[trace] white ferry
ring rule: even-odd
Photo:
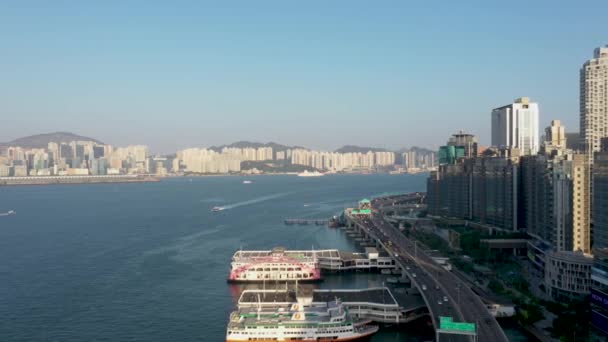
[[[228,280],[230,282],[261,282],[273,280],[284,281],[289,281],[312,282],[321,280],[321,276],[320,267],[315,255],[292,254],[286,255],[284,247],[277,247],[270,251],[249,251],[245,252],[241,251],[237,251],[232,258],[231,267],[231,271]]]
[[[311,172],[307,171],[302,172],[297,174],[297,176],[302,177],[317,177],[324,176],[324,174],[317,171]]]
[[[352,317],[340,301],[336,299],[336,301],[321,305],[312,306],[299,303],[294,303],[288,306],[280,306],[265,308],[260,307],[240,308],[231,314],[227,329],[226,342],[257,341],[292,341],[307,342],[330,341],[334,342],[345,341],[362,341],[367,340],[378,331],[378,326],[372,325],[370,320],[357,320]]]

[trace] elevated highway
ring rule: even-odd
[[[477,327],[477,341],[509,341],[502,329],[479,297],[463,282],[457,277],[437,264],[433,259],[418,248],[415,242],[407,238],[397,229],[385,220],[378,208],[394,205],[394,198],[380,198],[372,201],[372,215],[367,217],[353,216],[348,216],[349,220],[365,234],[373,239],[393,256],[396,262],[419,290],[431,315],[434,326],[438,329],[441,316],[452,317],[455,322],[462,322],[475,323]],[[471,336],[449,335],[440,335],[440,341],[472,341]],[[423,195],[407,197],[406,201],[419,201],[424,199]]]

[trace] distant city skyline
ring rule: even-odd
[[[146,2],[125,4],[113,3],[4,3],[0,5],[0,27],[3,81],[0,85],[0,141],[4,142],[24,136],[55,131],[71,131],[116,145],[147,144],[154,153],[164,153],[195,146],[214,146],[241,140],[299,145],[320,150],[332,150],[347,144],[395,149],[416,146],[436,149],[450,135],[462,129],[479,137],[479,145],[490,145],[490,117],[492,109],[520,97],[529,97],[539,104],[540,127],[546,127],[552,119],[560,119],[568,132],[579,132],[579,69],[597,47],[606,45],[604,14],[608,8],[606,1],[593,1],[586,5],[558,6],[550,1],[489,4],[485,2],[447,3],[427,7],[390,1],[381,6],[352,2],[310,2],[302,3],[268,2],[262,4],[243,2],[232,8],[199,3],[163,4]],[[521,25],[496,25],[497,21],[525,23]]]
[[[308,146],[295,144],[286,144],[279,141],[236,140],[234,141],[211,145],[194,145],[172,151],[159,152],[151,150],[150,154],[155,155],[173,154],[176,151],[191,148],[200,148],[209,149],[226,147],[230,147],[235,144],[250,147],[253,145],[271,145],[275,144],[285,146],[289,148],[311,150],[325,152],[334,152],[344,148],[362,150],[358,152],[365,152],[379,150],[384,150],[396,153],[403,150],[420,149],[435,151],[432,148],[419,145],[401,146],[395,148],[379,146],[374,146],[359,144],[352,144],[346,143],[330,149],[316,149]],[[105,140],[97,137],[80,135],[75,132],[60,131],[56,132],[47,132],[19,137],[10,141],[0,141],[0,153],[5,149],[9,147],[36,148],[38,147],[28,146],[32,143],[25,144],[15,143],[15,141],[24,139],[28,140],[33,138],[37,140],[44,136],[55,135],[67,135],[67,138],[43,138],[54,143],[67,143],[79,141],[86,142],[96,141],[105,145],[118,146],[144,145],[148,147],[151,145],[145,142],[137,143],[114,144],[106,142]],[[46,148],[46,144],[42,144],[39,148]]]
[[[434,170],[436,166],[436,152],[424,149],[413,149],[399,153],[391,151],[382,151],[349,146],[334,152],[318,151],[275,144],[249,144],[242,142],[229,146],[217,146],[213,149],[205,148],[192,148],[176,151],[172,155],[159,156],[150,153],[149,148],[145,145],[113,146],[82,136],[74,135],[66,132],[29,137],[11,142],[0,155],[0,178],[9,178],[21,183],[24,178],[33,177],[81,176],[155,175],[159,176],[193,174],[249,174],[297,172],[310,169],[327,171],[332,173],[343,172],[353,173],[364,172],[414,173]]]

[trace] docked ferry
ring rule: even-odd
[[[257,341],[292,341],[307,342],[330,341],[334,342],[347,341],[366,341],[379,330],[378,326],[372,325],[370,320],[355,320],[338,299],[323,305],[311,306],[294,303],[288,306],[280,306],[268,308],[259,307],[241,308],[231,314],[227,329],[226,342]]]
[[[232,258],[230,274],[228,280],[230,282],[253,282],[276,281],[286,281],[313,282],[321,280],[321,275],[319,263],[314,255],[298,255],[286,254],[285,249],[281,247],[276,247],[269,253],[266,251],[237,251]]]

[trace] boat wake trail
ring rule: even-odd
[[[275,194],[269,195],[241,202],[239,202],[232,204],[226,205],[222,207],[224,210],[233,209],[239,207],[258,203],[278,198],[288,195],[290,193],[279,193]]]

